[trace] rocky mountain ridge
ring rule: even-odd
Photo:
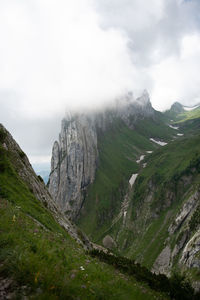
[[[198,221],[199,211],[199,189],[198,182],[199,174],[198,149],[199,141],[198,137],[199,119],[198,108],[186,112],[180,103],[175,103],[170,110],[164,114],[154,111],[150,103],[148,95],[145,91],[142,97],[132,102],[132,95],[128,94],[123,101],[117,101],[115,109],[92,115],[80,114],[71,116],[63,120],[59,142],[55,142],[53,149],[51,174],[49,188],[55,199],[63,211],[67,212],[89,236],[94,241],[122,254],[135,259],[140,263],[157,273],[161,272],[169,276],[176,268],[187,273],[190,278],[198,277],[199,263],[199,225]],[[199,289],[199,281],[195,279],[194,288]],[[130,186],[131,178],[135,178],[134,184]]]
[[[111,108],[99,113],[77,114],[68,114],[62,121],[61,128],[61,132],[59,136],[59,140],[54,143],[52,152],[51,171],[49,181],[49,190],[55,201],[63,211],[73,219],[77,217],[83,204],[84,194],[87,188],[94,180],[99,157],[98,150],[98,132],[102,131],[104,132],[110,126],[112,126],[113,121],[117,119],[121,120],[131,128],[133,128],[135,123],[139,120],[154,115],[154,111],[151,105],[148,93],[144,91],[142,96],[134,100],[132,93],[128,93],[124,98],[116,100],[115,105]]]

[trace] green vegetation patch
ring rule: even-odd
[[[179,114],[178,117],[178,122],[184,122],[188,120],[196,119],[200,118],[200,107],[199,107],[195,109],[190,111],[184,111],[184,112]]]
[[[179,179],[185,175],[186,176],[193,175],[195,172],[199,174],[200,150],[200,136],[195,136],[189,139],[185,138],[171,143],[164,147],[157,150],[147,158],[147,166],[140,174],[136,181],[135,186],[135,191],[133,197],[134,203],[142,201],[146,194],[149,193],[152,187],[156,186],[157,191],[156,198],[160,198],[160,202],[163,198],[166,198],[166,187],[169,191],[170,187],[175,193],[179,190],[177,186]],[[184,187],[188,183],[182,184],[181,192],[182,194]]]
[[[103,232],[110,227],[111,221],[119,210],[127,189],[129,179],[133,173],[137,173],[139,169],[139,166],[136,161],[144,151],[155,149],[155,145],[152,144],[147,137],[141,135],[135,130],[129,129],[122,121],[116,120],[114,124],[104,132],[99,132],[98,137],[99,163],[94,183],[90,186],[86,196],[83,209],[78,224],[93,240],[100,241],[102,237]]]
[[[0,271],[1,278],[13,278],[18,286],[26,286],[24,293],[34,299],[77,299],[78,296],[81,299],[147,299],[155,299],[156,293],[152,291],[134,279],[117,272],[114,267],[101,263],[97,260],[86,254],[82,248],[75,243],[65,232],[49,231],[28,216],[19,208],[5,200],[1,199],[0,206],[0,211],[1,215],[0,222],[1,233],[0,238],[0,260],[1,264]],[[20,293],[19,298],[23,296]]]
[[[155,115],[154,119],[146,118],[144,120],[140,120],[135,124],[135,128],[139,134],[149,138],[158,138],[165,141],[166,142],[171,141],[172,137],[174,133],[174,129],[170,128],[166,123],[169,123],[169,120],[165,118],[165,117],[162,113],[158,112],[155,112]]]
[[[181,139],[157,150],[146,159],[147,163],[146,168],[141,171],[134,186],[131,205],[128,207],[131,211],[131,216],[128,227],[132,228],[126,237],[127,240],[131,240],[132,244],[127,244],[126,248],[121,250],[123,254],[133,258],[147,267],[152,268],[154,262],[165,246],[165,242],[168,235],[168,229],[173,220],[186,199],[199,187],[200,161],[200,136],[193,136],[195,137]],[[195,230],[199,225],[199,208],[191,218],[190,225],[191,230]],[[126,230],[121,230],[120,234],[122,237]]]
[[[1,127],[1,123],[0,125],[0,143],[3,143],[4,142],[7,135],[5,130]]]
[[[185,277],[175,273],[169,280],[165,275],[161,274],[157,275],[151,272],[146,268],[137,263],[133,260],[129,259],[125,257],[121,257],[106,253],[102,251],[94,250],[90,254],[95,257],[99,257],[101,260],[114,266],[120,270],[133,276],[138,280],[146,283],[153,289],[162,292],[167,293],[171,299],[199,299],[200,293],[195,294],[193,289],[189,281]]]
[[[132,278],[117,271],[114,267],[101,262],[85,253],[84,249],[76,243],[60,225],[56,223],[50,212],[37,200],[24,182],[19,177],[10,161],[11,153],[0,146],[0,162],[5,166],[0,172],[0,277],[6,280],[12,280],[13,282],[11,289],[15,299],[22,299],[23,295],[31,299],[138,299],[163,299],[162,295],[153,291],[141,283]]]

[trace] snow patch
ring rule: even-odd
[[[135,182],[136,178],[137,178],[138,174],[132,174],[131,179],[130,177],[129,183],[131,186],[132,187]]]
[[[144,161],[145,155],[141,155],[139,159],[140,160],[136,160],[137,163],[140,163],[143,159]]]
[[[155,143],[161,145],[159,146],[164,146],[168,144],[165,142],[161,142],[163,141],[156,140],[152,138],[150,138],[151,141]]]
[[[147,165],[147,163],[143,163],[143,167],[144,169]]]
[[[177,136],[183,136],[185,134],[177,133]]]
[[[171,128],[177,130],[179,129],[179,127],[170,125],[167,125]]]
[[[150,154],[154,152],[152,151],[146,151],[146,153]]]

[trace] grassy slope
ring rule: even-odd
[[[120,252],[130,257],[135,258],[142,262],[148,267],[152,267],[156,258],[163,248],[165,240],[168,234],[168,228],[184,199],[178,196],[176,201],[168,208],[165,199],[165,195],[168,184],[170,185],[176,176],[186,169],[195,155],[199,156],[199,149],[200,143],[198,135],[190,140],[191,136],[196,132],[199,127],[199,119],[183,121],[180,125],[180,130],[177,131],[165,125],[171,123],[169,117],[156,111],[156,116],[154,120],[150,119],[143,120],[136,123],[134,132],[121,123],[115,128],[106,132],[99,139],[99,143],[100,161],[95,183],[91,186],[85,202],[85,213],[79,221],[80,227],[89,234],[92,239],[100,243],[105,235],[109,234],[117,240]],[[140,170],[140,175],[136,182],[137,190],[129,192],[132,199],[130,211],[132,211],[131,221],[125,228],[123,225],[123,218],[121,217],[118,222],[111,226],[113,220],[120,208],[121,202],[131,173],[136,173]],[[135,224],[134,221],[137,206],[138,210],[143,201],[143,199],[150,190],[148,184],[151,178],[158,187],[151,205],[142,206],[143,214],[147,216],[154,210],[159,217],[149,220],[145,223],[144,219],[141,215]],[[141,169],[133,162],[146,150],[152,150],[154,145],[149,143],[149,137],[158,138],[170,143],[164,147],[157,147],[153,154],[146,156],[147,168]],[[185,137],[177,137],[177,141],[169,142],[178,132],[185,133]],[[129,160],[132,154],[133,160]],[[181,185],[179,189],[183,192]]]
[[[144,137],[153,138],[161,138],[159,139],[166,141],[164,142],[168,142],[170,141],[173,134],[174,134],[174,130],[168,126],[165,125],[171,122],[168,121],[170,121],[165,115],[161,113],[156,111],[154,120],[150,119],[146,119],[138,121],[135,125],[135,128],[139,134],[146,136]]]
[[[182,108],[182,112],[177,112],[172,109],[171,111],[171,109],[167,111],[163,114],[165,118],[172,119],[173,122],[177,122],[179,123],[184,122],[186,121],[200,118],[200,107],[197,108],[193,110],[189,111],[185,111]]]
[[[192,111],[188,111],[178,115],[177,117],[178,121],[176,123],[185,135],[192,135],[199,131],[200,129],[200,107],[196,109]]]
[[[146,154],[146,150],[153,150],[160,147],[148,140],[151,137],[163,139],[168,141],[174,132],[174,130],[165,125],[160,119],[160,115],[154,120],[152,119],[144,120],[138,123],[134,130],[129,129],[123,122],[117,121],[114,123],[112,127],[105,132],[99,134],[98,142],[99,154],[99,165],[96,176],[95,181],[89,189],[78,225],[96,242],[101,243],[102,238],[110,226],[113,219],[121,207],[121,203],[126,192],[127,191],[128,181],[133,173],[137,173],[139,170],[139,165],[135,162],[140,156],[142,154]]]
[[[200,136],[196,136],[189,139],[186,138],[172,143],[156,151],[147,158],[147,167],[142,171],[137,179],[135,186],[134,193],[132,197],[132,206],[134,207],[132,214],[132,221],[135,227],[139,228],[138,232],[133,232],[133,244],[125,252],[128,256],[136,258],[146,266],[148,267],[152,267],[153,263],[158,255],[164,247],[164,242],[168,234],[168,228],[179,208],[191,192],[196,189],[199,184],[200,177],[198,172],[192,175],[193,177],[193,184],[185,185],[179,182],[179,178],[181,178],[182,174],[190,175],[190,169],[191,161],[200,158]],[[151,182],[157,187],[154,192],[154,196],[150,203],[151,210],[158,213],[159,217],[150,220],[146,224],[144,221],[145,209],[150,205],[143,205],[143,201],[150,191],[149,182]],[[166,203],[167,193],[168,190],[172,190],[175,194],[175,201],[169,204]],[[143,220],[141,213],[136,217],[134,210],[140,208],[141,206],[143,210]]]
[[[179,122],[183,122],[188,120],[200,118],[200,107],[197,108],[191,111],[184,111],[184,112],[179,114],[177,117],[179,121]]]
[[[14,282],[11,289],[18,290],[18,299],[22,299],[22,291],[19,286],[24,286],[23,292],[33,299],[148,299],[153,299],[157,294],[128,276],[123,275],[111,267],[85,254],[84,250],[58,225],[50,214],[33,195],[26,185],[18,176],[10,161],[10,155],[0,144],[0,278],[12,278]],[[85,270],[81,270],[81,265]]]

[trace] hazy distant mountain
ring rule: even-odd
[[[40,175],[43,179],[46,185],[48,182],[50,171],[50,164],[48,163],[38,163],[36,164],[32,164],[33,168],[37,175]]]

